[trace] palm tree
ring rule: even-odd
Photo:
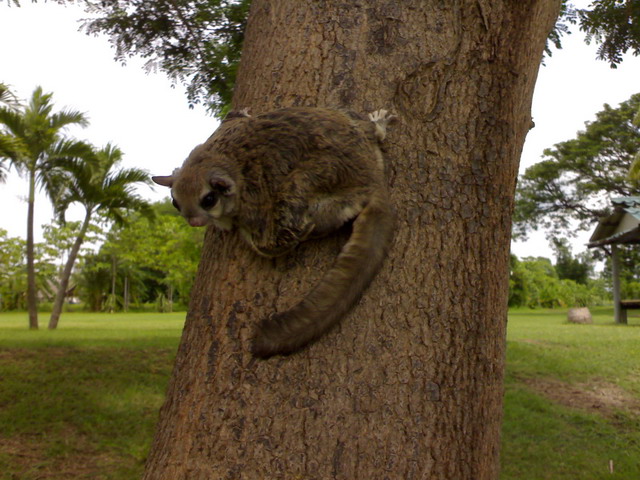
[[[80,229],[62,272],[49,324],[49,329],[55,329],[58,323],[72,270],[80,248],[83,243],[93,215],[98,213],[120,225],[125,224],[125,213],[130,210],[136,210],[151,218],[154,214],[149,204],[134,192],[134,185],[141,183],[150,184],[149,174],[144,171],[134,168],[113,170],[122,159],[122,151],[109,143],[104,149],[96,151],[90,156],[70,158],[60,163],[62,169],[56,173],[64,178],[59,183],[63,188],[54,207],[58,216],[64,222],[64,213],[71,203],[81,203],[86,211]]]
[[[45,94],[41,87],[37,87],[26,107],[17,110],[4,106],[0,108],[0,125],[3,129],[2,136],[11,141],[3,143],[3,148],[0,152],[1,157],[9,160],[19,173],[26,176],[28,180],[27,247],[27,301],[29,316],[29,328],[38,329],[37,304],[34,258],[34,201],[36,187],[43,188],[54,203],[59,187],[52,180],[56,177],[52,174],[59,159],[68,157],[85,155],[90,148],[83,142],[67,140],[62,135],[67,126],[76,125],[84,127],[89,124],[86,116],[78,111],[64,110],[53,114],[52,93]]]

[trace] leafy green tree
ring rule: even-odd
[[[0,229],[0,309],[4,311],[17,309],[24,305],[24,295],[26,291],[26,278],[24,266],[24,241],[16,237],[8,237],[6,230]]]
[[[640,250],[637,245],[631,244],[618,244],[618,256],[620,264],[620,277],[621,299],[636,299],[640,298],[640,269],[636,266],[640,265]],[[612,285],[612,261],[611,257],[608,253],[603,253],[603,249],[594,249],[596,254],[600,254],[600,260],[603,260],[604,266],[603,270],[600,275],[607,285]]]
[[[111,256],[104,253],[91,253],[82,257],[74,275],[77,285],[76,291],[87,310],[95,312],[104,310],[104,306],[107,299],[109,290],[111,285]]]
[[[0,310],[25,310],[26,304],[27,280],[25,254],[25,241],[18,237],[8,237],[6,230],[0,229]],[[56,269],[54,259],[50,254],[48,246],[44,243],[36,243],[34,247],[35,271],[37,290],[42,299],[49,300],[55,280]]]
[[[556,257],[555,269],[559,279],[569,279],[574,281],[579,284],[586,285],[588,282],[593,272],[593,268],[594,260],[588,251],[574,256],[568,240],[564,239],[554,238],[552,244]]]
[[[164,310],[171,310],[174,304],[186,306],[199,261],[204,230],[191,228],[181,219],[168,201],[153,203],[154,218],[150,219],[137,212],[130,212],[124,225],[113,225],[98,253],[86,255],[76,275],[79,294],[89,309],[94,311],[117,307],[126,308],[126,297],[135,309],[143,304],[155,303]]]
[[[637,180],[629,179],[628,173],[635,155],[640,149],[640,128],[631,122],[640,106],[640,94],[636,94],[616,108],[605,105],[604,110],[598,113],[595,121],[586,123],[586,129],[578,134],[576,138],[558,144],[544,151],[544,160],[528,168],[520,178],[516,195],[516,208],[514,218],[515,234],[522,236],[529,230],[535,230],[542,227],[550,231],[553,236],[572,234],[577,229],[589,229],[601,217],[608,214],[612,197],[636,195],[640,193],[640,186]]]
[[[577,11],[577,21],[580,25],[580,29],[587,33],[587,43],[594,40],[600,45],[598,49],[598,58],[609,62],[614,69],[622,60],[622,55],[630,50],[637,56],[640,52],[640,3],[636,0],[601,0],[592,2],[590,9],[582,9]]]
[[[45,256],[50,262],[56,266],[55,280],[52,285],[58,286],[62,275],[70,254],[81,229],[82,224],[80,221],[62,222],[59,218],[50,223],[42,226],[43,238],[42,249]],[[102,229],[92,221],[85,236],[85,243],[91,243],[95,244],[103,240]],[[81,249],[75,264],[82,260],[83,256],[91,253],[90,249],[84,251]],[[75,289],[77,288],[77,283],[71,281],[70,285]]]
[[[635,156],[629,172],[629,179],[636,182],[640,182],[640,150],[638,150]],[[633,120],[633,125],[640,129],[640,104]]]
[[[562,0],[562,2],[559,15],[557,20],[547,39],[545,47],[545,56],[552,56],[553,52],[551,45],[557,49],[562,49],[562,36],[570,33],[570,25],[576,23],[577,13],[571,2],[568,0]]]
[[[204,234],[204,230],[191,228],[177,214],[169,201],[154,204],[155,217],[152,221],[134,213],[124,228],[113,227],[101,252],[108,252],[116,257],[118,268],[123,272],[146,272],[144,282],[151,289],[146,292],[145,299],[155,301],[165,299],[171,306],[175,298],[181,304],[186,305],[196,272],[201,250],[201,246]],[[158,291],[159,286],[162,290]]]
[[[548,43],[552,43],[557,48],[562,48],[561,41],[562,36],[571,32],[571,25],[578,25],[580,30],[586,33],[585,41],[589,45],[593,40],[598,44],[597,59],[607,61],[614,69],[621,63],[623,54],[630,51],[635,55],[640,54],[640,29],[638,19],[640,15],[640,3],[636,0],[595,0],[591,2],[588,8],[576,8],[571,0],[562,0],[561,11],[555,27],[550,34],[545,51],[549,55],[553,54]]]
[[[81,221],[61,222],[59,218],[48,224],[42,225],[42,231],[44,242],[45,253],[57,264],[61,273],[66,262],[81,228]],[[99,242],[102,231],[99,227],[92,222],[85,236],[85,242]]]
[[[55,205],[61,184],[57,183],[58,176],[54,174],[60,159],[85,155],[91,148],[83,142],[66,139],[63,134],[66,128],[73,125],[86,126],[88,122],[84,114],[78,111],[68,110],[53,112],[52,94],[43,92],[41,87],[37,86],[27,106],[18,110],[6,107],[0,107],[0,124],[2,135],[11,139],[11,144],[1,152],[2,158],[7,158],[20,173],[27,177],[28,185],[27,241],[26,245],[27,259],[27,276],[28,280],[27,301],[29,316],[29,328],[38,329],[36,282],[34,260],[34,214],[35,192],[37,187],[43,188]]]
[[[584,306],[602,304],[608,297],[603,281],[594,281],[589,279],[583,284],[569,278],[561,278],[558,272],[549,259],[541,257],[527,257],[520,260],[512,255],[511,262],[509,301],[509,306],[513,307],[546,308]]]
[[[186,84],[189,104],[203,103],[217,115],[224,115],[229,107],[244,38],[244,33],[251,0],[159,0],[152,2],[141,0],[125,0],[97,1],[84,0],[85,8],[93,17],[84,21],[83,28],[89,35],[106,34],[116,50],[116,60],[123,62],[134,54],[147,59],[146,68],[163,70],[173,82]],[[576,9],[570,0],[563,0],[560,17],[547,42],[561,49],[561,37],[571,31],[571,25],[576,25],[587,34],[587,40],[599,43],[598,57],[614,66],[621,62],[623,54],[630,50],[637,55],[640,51],[639,3],[635,0],[596,0],[586,9]],[[63,4],[74,0],[56,0]],[[551,55],[551,48],[547,45],[546,52]]]
[[[525,279],[524,270],[521,265],[520,261],[516,255],[510,253],[510,265],[509,288],[509,292],[508,303],[509,307],[519,307],[527,305],[528,293],[528,286]]]
[[[174,82],[186,84],[189,104],[205,103],[215,114],[223,115],[230,102],[241,52],[250,0],[159,0],[152,2],[141,0],[116,0],[107,2],[85,2],[88,12],[98,17],[85,21],[84,28],[88,34],[107,34],[116,50],[116,60],[123,61],[136,54],[147,60],[147,69],[162,69]]]
[[[136,168],[114,170],[122,158],[121,150],[110,144],[97,151],[92,151],[87,155],[69,158],[60,163],[61,169],[57,171],[59,185],[64,185],[53,208],[63,222],[65,212],[70,204],[79,203],[85,208],[85,214],[74,242],[69,252],[66,264],[62,272],[49,323],[49,329],[56,329],[75,261],[89,229],[92,217],[97,213],[119,224],[124,224],[127,211],[136,210],[148,215],[152,214],[148,203],[134,192],[134,186],[141,183],[150,184],[148,173]]]

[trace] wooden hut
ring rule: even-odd
[[[605,248],[609,247],[612,260],[613,294],[614,300],[614,314],[616,323],[627,324],[627,309],[640,309],[640,299],[622,300],[620,292],[620,263],[618,251],[618,244],[640,244],[640,197],[619,197],[612,199],[614,211],[611,215],[600,220],[587,245],[590,248],[598,247]]]

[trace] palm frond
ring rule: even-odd
[[[8,109],[17,110],[22,106],[16,95],[13,93],[8,85],[0,82],[0,103],[4,103]]]
[[[7,173],[9,169],[8,162],[3,161],[1,157],[0,160],[0,183],[6,183]]]
[[[40,119],[49,117],[53,108],[52,98],[53,94],[51,93],[44,93],[42,87],[38,86],[34,91],[25,110],[25,115],[34,118],[40,118]]]
[[[135,193],[135,186],[141,183],[150,185],[150,175],[143,170],[134,168],[114,170],[123,157],[123,153],[117,146],[110,144],[97,150],[80,143],[60,142],[51,155],[55,166],[47,180],[53,188],[52,193],[57,193],[56,206],[56,214],[60,219],[64,219],[64,212],[71,203],[81,203],[88,212],[96,211],[120,225],[125,224],[128,210],[140,211],[144,216],[152,216],[153,214],[149,204]]]
[[[128,169],[124,169],[117,172],[105,179],[104,186],[105,189],[120,188],[126,190],[136,184],[146,184],[150,185],[152,184],[149,173],[143,170],[135,168],[130,168]]]
[[[108,142],[106,145],[97,151],[97,156],[103,161],[112,165],[117,165],[121,161],[124,154],[121,149],[117,146]]]
[[[86,142],[62,138],[51,144],[46,154],[41,160],[39,164],[39,173],[36,179],[38,183],[45,183],[47,176],[52,176],[52,178],[57,178],[61,176],[63,171],[79,173],[82,168],[82,164],[92,162],[95,156],[93,147]]]
[[[89,120],[85,113],[72,110],[63,110],[63,111],[50,115],[50,128],[57,130],[59,130],[70,125],[77,125],[83,127],[83,128],[89,125]]]
[[[27,149],[23,142],[20,138],[0,133],[0,159],[7,159],[16,164],[19,164],[21,160],[27,153]]]
[[[3,130],[8,134],[18,137],[23,137],[27,135],[27,130],[23,115],[22,113],[6,107],[0,107],[0,125],[4,126]]]
[[[86,142],[72,139],[61,138],[52,144],[48,152],[50,158],[52,163],[56,163],[64,160],[65,159],[80,159],[86,162],[97,162],[94,146]]]

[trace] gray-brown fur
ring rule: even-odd
[[[390,246],[394,228],[394,213],[389,200],[379,144],[384,138],[387,123],[393,118],[381,110],[370,115],[370,120],[363,120],[354,115],[331,109],[313,108],[288,108],[253,117],[245,111],[231,113],[207,141],[194,149],[182,166],[167,177],[152,177],[156,183],[171,187],[174,201],[183,216],[194,226],[213,224],[222,229],[238,228],[243,237],[258,254],[271,257],[285,254],[306,239],[328,235],[353,219],[352,233],[333,266],[302,301],[290,309],[265,319],[257,326],[252,349],[254,355],[264,358],[278,354],[290,354],[318,338],[342,318],[357,301],[380,267]]]

